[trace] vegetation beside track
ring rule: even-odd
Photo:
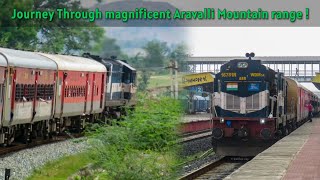
[[[98,177],[101,179],[173,179],[178,176],[177,165],[181,162],[178,156],[178,151],[181,149],[177,142],[179,122],[182,112],[181,104],[176,100],[166,97],[151,98],[144,94],[140,94],[138,104],[134,112],[129,112],[128,116],[124,117],[124,121],[118,122],[118,126],[109,126],[93,125],[87,133],[88,141],[92,147],[87,153],[72,157],[66,157],[58,161],[48,164],[43,168],[36,171],[30,179],[49,179],[54,177],[58,179],[65,179],[72,176],[72,179],[93,179]],[[79,171],[89,164],[93,164],[86,171],[86,173],[79,173],[74,176],[74,171]],[[75,165],[70,167],[70,163]]]
[[[78,172],[79,170],[91,162],[92,162],[92,160],[89,156],[89,152],[87,152],[79,154],[70,156],[61,158],[61,159],[51,162],[47,163],[44,167],[35,171],[32,176],[29,177],[28,180],[61,180],[59,179],[64,180],[68,178],[71,175]]]

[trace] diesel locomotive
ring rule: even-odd
[[[233,156],[248,156],[255,155],[274,143],[274,142],[290,133],[299,126],[307,119],[308,113],[306,106],[308,103],[312,103],[314,108],[314,113],[318,113],[319,104],[319,100],[317,96],[294,80],[286,77],[285,78],[283,73],[277,72],[263,65],[260,60],[252,60],[251,57],[248,59],[234,59],[221,66],[220,72],[215,76],[214,85],[214,97],[213,104],[215,116],[213,119],[212,142],[214,148],[218,154]]]
[[[84,57],[92,59],[101,63],[107,68],[107,77],[106,81],[107,83],[106,89],[105,106],[105,116],[119,119],[121,115],[125,115],[126,111],[125,107],[130,107],[128,108],[133,109],[136,103],[136,69],[129,65],[126,61],[122,60],[118,60],[115,56],[108,58],[103,58],[99,56],[88,53],[84,53],[83,56]]]

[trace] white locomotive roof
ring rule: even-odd
[[[80,71],[95,72],[105,72],[107,71],[105,66],[97,61],[86,58],[75,56],[60,55],[56,54],[52,54],[38,53],[50,59],[57,63],[59,71],[60,70]]]
[[[128,64],[120,60],[117,60],[117,62],[129,68],[130,70],[135,71],[137,70]]]
[[[3,66],[8,66],[6,65],[17,67],[31,68],[40,69],[51,69],[56,70],[57,66],[55,62],[34,52],[25,51],[10,49],[4,48],[0,48],[0,54],[8,60],[4,62],[3,61],[1,57],[0,61],[0,65]]]

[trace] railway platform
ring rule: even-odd
[[[187,115],[183,116],[181,130],[183,134],[194,133],[198,132],[211,131],[212,127],[212,123],[211,118],[212,120],[212,115],[209,113],[197,113],[199,114]]]
[[[185,123],[193,122],[202,121],[210,120],[212,117],[213,116],[209,113],[196,113],[198,114],[194,114],[184,115],[182,119],[182,122]]]
[[[224,179],[245,179],[247,180],[252,179],[257,180],[268,179],[297,180],[320,179],[320,118],[313,118],[313,123],[307,122],[289,135],[283,138],[248,162],[228,176]]]

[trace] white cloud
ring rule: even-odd
[[[273,27],[268,28],[262,27],[195,27],[190,29],[188,43],[190,45],[193,56],[243,56],[247,52],[254,52],[258,56],[319,56],[320,52],[317,44],[320,42],[320,28],[295,28]]]

